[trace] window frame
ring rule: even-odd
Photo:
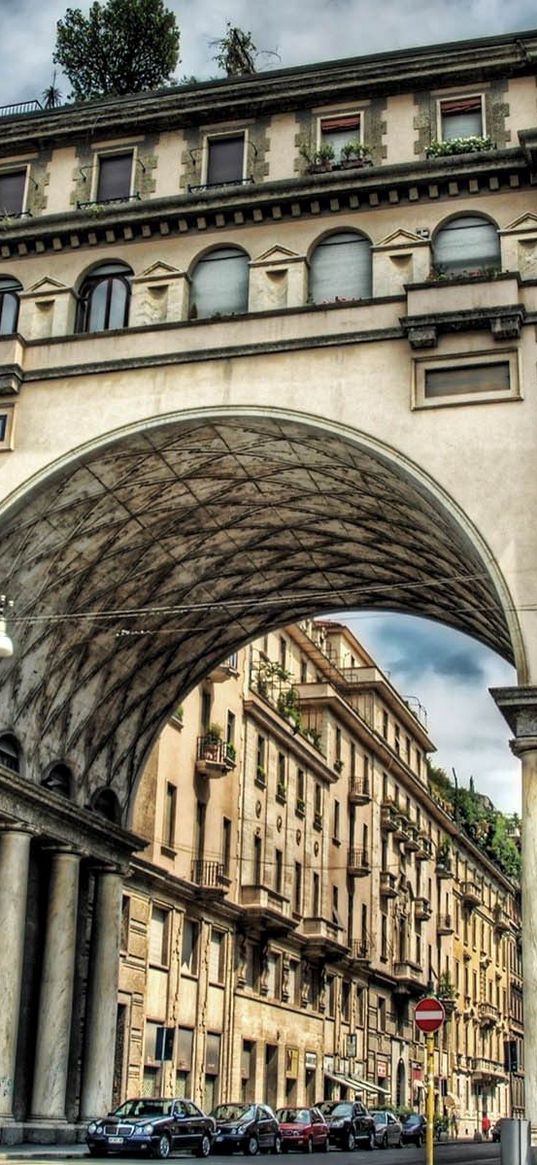
[[[126,201],[134,196],[135,177],[138,160],[138,154],[136,145],[125,145],[112,149],[96,149],[94,160],[92,166],[92,174],[90,190],[90,202],[101,202],[105,204],[109,201],[119,202]],[[129,187],[129,194],[116,199],[108,200],[99,200],[98,195],[100,176],[100,170],[101,160],[124,155],[131,152],[131,175]]]
[[[364,109],[350,110],[334,112],[325,112],[317,116],[316,135],[316,149],[319,150],[323,144],[323,122],[352,120],[357,119],[359,124],[358,130],[350,135],[349,140],[357,140],[364,146]],[[339,165],[341,162],[341,157],[334,157],[333,165]]]
[[[445,95],[436,99],[436,128],[437,140],[442,142],[451,140],[443,137],[442,110],[442,105],[451,102],[459,100],[461,101],[479,98],[481,105],[481,130],[480,134],[474,135],[461,135],[464,136],[474,136],[487,137],[486,122],[486,106],[484,92],[469,92],[467,93],[454,93],[450,95]]]
[[[456,355],[455,353],[432,357],[417,357],[412,360],[411,407],[413,411],[424,409],[452,407],[523,400],[521,376],[520,353],[518,349],[497,347],[497,348]],[[467,368],[473,365],[481,367],[485,364],[507,363],[509,367],[510,390],[505,392],[494,390],[428,399],[425,393],[427,372],[445,369]]]
[[[20,211],[2,213],[0,205],[0,219],[11,218],[17,218],[27,213],[27,206],[29,185],[30,173],[30,163],[25,163],[13,164],[0,167],[0,180],[4,177],[9,177],[9,175],[25,172],[25,176],[23,190],[21,207]]]
[[[248,127],[240,127],[233,129],[214,131],[206,131],[203,136],[202,153],[201,182],[202,186],[208,186],[210,147],[211,142],[243,136],[243,144],[242,174],[240,179],[235,179],[220,183],[210,183],[211,187],[228,186],[244,183],[247,178],[247,161],[249,145]]]
[[[103,271],[99,278],[99,270],[107,266],[112,266],[113,260],[109,264],[103,261],[87,272],[81,281],[77,292],[76,335],[101,336],[107,333],[126,330],[129,325],[133,272],[128,264],[122,264],[123,270],[112,271],[108,272]],[[91,300],[98,287],[102,282],[107,284],[105,315],[105,328],[89,328],[88,323],[91,312]],[[109,323],[112,308],[113,284],[116,280],[124,285],[126,294],[123,316],[124,321],[120,327],[110,327]],[[87,285],[89,290],[84,294]],[[120,261],[116,261],[119,267]]]

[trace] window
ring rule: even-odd
[[[351,993],[352,989],[350,981],[343,980],[342,984],[341,993],[341,1012],[343,1020],[347,1022],[350,1020],[351,1008]]]
[[[279,651],[279,663],[281,668],[285,671],[287,668],[287,643],[286,639],[282,636],[280,636],[278,645]]]
[[[332,887],[332,921],[337,927],[342,927],[339,911],[339,890],[338,886],[334,885]]]
[[[256,762],[256,779],[259,784],[266,785],[267,752],[267,743],[266,738],[259,733],[257,737]]]
[[[458,359],[449,357],[415,361],[414,374],[413,405],[418,408],[475,403],[484,403],[495,400],[520,399],[517,356],[516,352],[496,351],[477,354]]]
[[[212,927],[211,929],[209,961],[209,976],[210,982],[220,984],[224,983],[225,967],[225,933]]]
[[[127,952],[129,944],[130,914],[131,900],[129,896],[123,894],[122,898],[121,909],[120,948],[121,952]]]
[[[316,247],[311,258],[310,281],[310,295],[313,302],[319,304],[344,300],[353,300],[371,297],[371,245],[369,239],[356,232],[342,232],[327,236]]]
[[[296,797],[297,809],[303,811],[305,807],[305,773],[303,769],[299,768],[298,767],[296,777]]]
[[[226,733],[226,743],[235,746],[236,717],[232,711],[228,710],[227,714]]]
[[[334,810],[333,833],[333,840],[339,843],[340,839],[340,802],[336,800],[334,802]]]
[[[206,1045],[205,1080],[204,1112],[210,1112],[215,1106],[218,1100],[218,1083],[220,1071],[221,1038],[220,1034],[207,1032]]]
[[[336,983],[335,976],[331,975],[327,977],[327,1013],[330,1018],[334,1018],[336,1011]]]
[[[457,216],[440,228],[435,237],[433,249],[435,270],[441,274],[462,274],[466,272],[479,273],[490,269],[499,270],[501,265],[500,247],[497,226],[489,220],[476,216]]]
[[[168,933],[169,911],[153,906],[150,924],[149,937],[149,963],[165,967],[168,963],[169,948]]]
[[[25,187],[26,187],[27,170],[25,168],[20,170],[8,172],[0,173],[0,216],[17,215],[23,213]]]
[[[319,917],[320,911],[320,881],[319,874],[313,871],[312,880],[312,917]]]
[[[382,711],[382,734],[384,739],[388,740],[389,719],[387,711]]]
[[[244,133],[207,139],[207,185],[221,185],[241,182],[244,176],[245,142]]]
[[[277,795],[281,798],[285,798],[287,789],[286,755],[280,752],[278,753],[277,786]]]
[[[223,872],[225,877],[229,877],[230,872],[231,858],[232,821],[224,816],[222,830],[223,835],[222,846],[222,856]]]
[[[378,1001],[377,1028],[378,1032],[386,1032],[386,1001],[384,998],[379,996]]]
[[[183,933],[181,968],[183,973],[193,975],[197,975],[198,965],[198,957],[199,923],[185,918]]]
[[[128,199],[131,195],[133,152],[129,151],[121,154],[105,155],[99,157],[98,168],[98,179],[95,200],[99,202]]]
[[[177,1057],[176,1066],[177,1070],[176,1081],[176,1095],[179,1097],[188,1097],[191,1093],[191,1074],[193,1054],[193,1030],[189,1028],[178,1027],[177,1050]]]
[[[438,102],[438,116],[439,120],[438,137],[443,141],[474,136],[484,136],[483,101],[481,95],[465,95],[447,99],[443,99]]]
[[[350,142],[361,139],[361,116],[359,112],[354,114],[345,114],[322,118],[320,122],[320,146],[330,145],[334,152],[334,162],[338,164],[341,160],[341,152],[343,147]]]
[[[208,731],[211,720],[212,698],[210,691],[203,690],[201,696],[200,722],[202,734],[205,735]]]
[[[190,300],[191,304],[190,317],[209,318],[222,315],[242,314],[248,310],[248,255],[236,248],[222,248],[210,252],[199,260],[193,272]]]
[[[22,289],[20,283],[16,280],[8,277],[0,278],[0,335],[7,335],[15,333],[17,328],[19,309],[19,293]]]
[[[163,845],[169,848],[173,848],[175,840],[176,807],[177,793],[177,789],[175,785],[167,782],[165,796],[163,822]]]
[[[294,873],[293,900],[293,909],[295,913],[300,914],[302,909],[302,864],[299,862],[295,862]]]
[[[254,839],[253,870],[253,879],[254,885],[259,886],[262,884],[262,841],[261,837],[256,835]]]
[[[114,262],[97,266],[83,282],[80,289],[76,330],[80,333],[89,333],[126,327],[128,322],[132,270],[124,263]]]
[[[274,854],[274,888],[277,894],[282,894],[283,876],[283,850],[276,848]]]

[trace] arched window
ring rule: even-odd
[[[5,733],[0,736],[0,764],[14,772],[20,773],[20,750],[18,742],[14,735],[10,733]]]
[[[70,798],[71,793],[72,775],[70,769],[64,763],[56,763],[48,773],[41,781],[41,785],[45,788],[68,798]]]
[[[77,331],[88,333],[127,327],[128,319],[132,271],[126,264],[116,262],[98,265],[84,280],[79,293]]]
[[[317,246],[312,256],[310,270],[310,297],[317,304],[342,300],[353,300],[371,297],[371,243],[366,237],[356,232],[340,232],[326,237]]]
[[[248,310],[248,256],[242,251],[236,248],[222,248],[210,252],[199,260],[193,272],[190,299],[190,317],[208,318],[220,315],[242,314]]]
[[[120,824],[121,818],[121,812],[117,796],[110,788],[104,788],[97,791],[92,801],[92,810],[115,824]]]
[[[501,266],[500,247],[497,226],[488,220],[477,216],[458,216],[439,229],[434,242],[434,266],[438,274],[458,274],[480,272],[490,269],[498,270]]]
[[[6,335],[13,334],[16,330],[18,321],[19,305],[19,293],[21,289],[20,283],[14,279],[5,277],[0,279],[0,335]]]

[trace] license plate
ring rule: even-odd
[[[108,1143],[111,1144],[123,1144],[124,1142],[124,1138],[122,1137],[116,1136],[112,1136],[108,1138]]]

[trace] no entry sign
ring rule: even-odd
[[[431,1033],[437,1031],[443,1024],[445,1020],[445,1010],[443,1004],[437,999],[433,997],[427,997],[419,1002],[415,1008],[415,1021],[418,1028],[425,1033]]]

